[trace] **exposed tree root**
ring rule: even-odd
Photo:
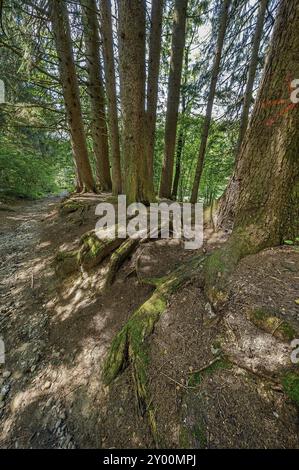
[[[156,323],[165,310],[167,305],[167,301],[173,292],[174,292],[183,284],[194,276],[198,275],[200,267],[203,265],[204,257],[198,255],[181,266],[168,276],[158,279],[151,279],[149,282],[157,287],[149,299],[136,310],[122,329],[116,336],[113,341],[107,358],[104,367],[103,374],[104,382],[108,385],[114,380],[120,371],[130,364],[132,368],[137,401],[140,412],[143,416],[147,411],[152,434],[157,445],[158,439],[153,408],[149,400],[147,386],[148,385],[147,374],[148,360],[147,349],[145,341],[152,332]]]
[[[114,280],[116,274],[119,269],[124,262],[130,255],[139,244],[140,240],[136,239],[128,239],[123,242],[113,253],[111,256],[105,281],[105,289],[111,286]]]
[[[231,235],[231,236],[224,246],[214,251],[207,259],[205,263],[204,274],[204,279],[205,293],[211,303],[217,310],[227,302],[229,295],[228,281],[230,276],[236,268],[239,261],[246,255],[255,253],[261,249],[257,246],[253,245],[252,241],[246,232],[239,231]]]

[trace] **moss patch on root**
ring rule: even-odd
[[[284,341],[290,341],[297,337],[297,332],[287,321],[283,320],[269,312],[266,311],[266,310],[259,308],[248,311],[248,316],[249,320],[253,323],[259,328],[271,334],[275,337]]]
[[[204,377],[208,375],[211,375],[218,370],[226,369],[230,369],[232,366],[231,362],[225,357],[219,357],[219,359],[214,362],[209,366],[201,371],[196,371],[190,375],[188,382],[188,386],[193,387],[200,385]]]
[[[80,210],[84,210],[85,209],[85,205],[82,203],[78,201],[71,200],[67,200],[60,205],[59,210],[60,215],[66,215],[75,212],[80,209]]]
[[[56,254],[55,259],[55,271],[57,275],[61,277],[65,277],[75,272],[79,267],[79,254],[78,250],[74,250],[70,251],[60,251]]]
[[[147,370],[149,361],[146,340],[153,331],[155,325],[165,310],[169,296],[173,293],[185,282],[197,273],[203,261],[204,257],[195,257],[166,277],[162,278],[161,282],[156,282],[156,288],[150,298],[137,309],[119,333],[117,334],[112,343],[103,370],[103,378],[106,385],[108,385],[115,379],[119,372],[125,368],[128,364],[132,365],[134,383],[137,401],[140,412],[143,415],[147,413],[152,434],[156,444],[159,442],[153,406],[149,398],[148,385],[148,377]]]
[[[289,371],[283,376],[282,380],[282,384],[285,392],[288,397],[299,407],[299,372],[297,371]]]
[[[214,251],[207,259],[204,270],[205,280],[205,292],[210,302],[215,308],[219,308],[227,302],[229,296],[228,281],[229,278],[237,266],[239,260],[248,254],[257,252],[246,231],[239,229],[231,235],[231,236],[224,246]]]
[[[95,231],[91,231],[86,233],[81,237],[80,244],[81,246],[79,254],[80,263],[84,268],[88,269],[93,267],[97,265],[106,257],[120,245],[123,241],[122,239],[114,238],[101,239],[97,237]]]

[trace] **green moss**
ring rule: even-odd
[[[207,368],[200,372],[194,372],[194,373],[190,375],[188,382],[188,386],[192,386],[192,387],[200,385],[201,382],[204,377],[205,376],[213,374],[215,371],[223,369],[230,369],[232,366],[231,362],[224,357],[223,357],[213,363],[208,367]]]
[[[295,329],[287,322],[283,320],[269,312],[260,308],[257,308],[248,312],[248,317],[257,327],[278,338],[285,341],[289,341],[296,338],[297,334]]]
[[[295,402],[298,407],[299,405],[299,373],[297,372],[287,372],[282,379],[282,384],[285,392],[289,398]]]
[[[79,254],[78,250],[74,250],[70,251],[60,251],[56,254],[55,259],[55,270],[58,276],[65,277],[74,272],[78,269],[79,265]]]
[[[201,449],[206,447],[207,445],[207,437],[206,432],[204,428],[201,424],[196,424],[193,429],[192,433],[194,438],[199,442],[199,446]]]
[[[75,212],[76,211],[84,208],[84,204],[81,203],[77,201],[67,201],[61,205],[59,210],[60,214],[64,215]]]
[[[185,426],[183,426],[180,428],[179,437],[179,444],[180,448],[185,449],[192,448],[192,446],[190,442],[189,435],[188,431]]]

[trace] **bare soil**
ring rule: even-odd
[[[153,288],[140,282],[142,277],[164,276],[194,253],[184,249],[182,242],[161,240],[144,243],[121,268],[112,287],[105,292],[101,288],[107,262],[89,272],[79,272],[62,280],[56,273],[54,259],[58,250],[75,247],[82,234],[95,227],[94,211],[100,197],[88,195],[80,198],[83,209],[68,213],[59,213],[60,199],[50,198],[36,202],[18,202],[13,205],[13,210],[0,210],[0,333],[6,345],[6,363],[0,366],[0,447],[5,448],[125,448],[152,447],[154,443],[146,415],[141,417],[138,411],[130,367],[123,371],[110,387],[106,387],[102,380],[103,363],[114,335],[120,330],[135,309],[149,297]],[[299,254],[294,247],[278,247],[244,259],[230,280],[230,300],[222,312],[214,313],[202,290],[200,278],[186,284],[174,294],[148,342],[149,358],[149,388],[156,418],[160,447],[224,448],[298,448],[298,407],[285,393],[278,379],[280,373],[292,366],[290,359],[291,349],[290,342],[277,337],[274,332],[267,332],[252,322],[248,312],[254,309],[264,309],[292,326],[299,336],[299,306],[294,301],[299,298]],[[210,251],[226,240],[226,235],[207,232],[204,251]]]

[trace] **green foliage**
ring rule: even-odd
[[[45,153],[35,147],[29,139],[25,139],[21,134],[17,134],[15,139],[9,136],[0,136],[0,195],[11,195],[20,197],[37,198],[50,194],[56,194],[64,190],[70,190],[73,188],[74,176],[70,157],[68,153],[68,144],[49,141]]]

